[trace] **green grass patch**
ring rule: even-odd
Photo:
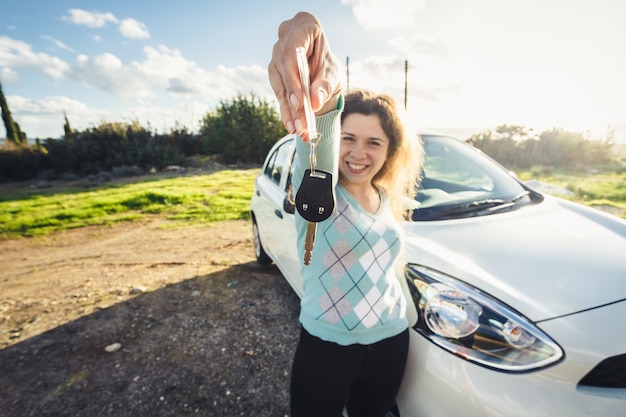
[[[25,188],[2,191],[0,195],[0,239],[46,235],[57,231],[93,225],[109,225],[117,223],[141,220],[156,214],[171,221],[167,227],[180,227],[192,225],[205,225],[216,221],[249,219],[249,206],[258,169],[220,171],[208,174],[134,180],[125,180],[87,189],[83,183],[61,189],[38,190]],[[613,206],[626,219],[626,175],[605,173],[591,174],[544,173],[527,171],[517,173],[521,180],[535,179],[571,190],[573,195],[565,198],[591,206]]]
[[[139,220],[151,215],[160,215],[179,225],[204,224],[224,220],[249,219],[249,206],[258,169],[220,171],[208,174],[158,179],[146,179],[131,183],[127,182],[112,183],[86,190],[80,185],[63,189],[34,190],[26,189],[2,193],[0,197],[0,238],[4,239],[25,236],[47,235],[56,231],[93,225],[106,225],[122,222]]]
[[[626,175],[622,173],[591,173],[587,174],[569,173],[542,173],[538,171],[531,172],[527,171],[518,173],[518,177],[523,181],[534,179],[564,188],[572,192],[572,195],[561,197],[590,206],[610,206],[615,208],[617,213],[621,209],[621,217],[626,218]]]

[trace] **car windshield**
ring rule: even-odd
[[[450,137],[435,135],[422,135],[425,157],[420,188],[416,196],[419,206],[413,213],[412,219],[418,221],[450,219],[486,215],[516,209],[533,202],[538,196],[525,188],[504,168],[478,150],[465,143]]]

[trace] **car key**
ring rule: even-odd
[[[298,212],[308,223],[305,238],[305,247],[304,264],[309,266],[310,262],[318,223],[329,218],[335,207],[332,185],[332,173],[320,170],[315,170],[307,169],[304,174],[302,182],[295,197],[296,208]]]
[[[310,264],[317,228],[317,223],[328,218],[334,209],[334,199],[332,173],[316,169],[316,146],[321,137],[317,132],[315,119],[310,102],[310,83],[308,65],[305,48],[299,47],[296,52],[303,95],[303,104],[307,125],[307,132],[300,132],[301,136],[306,135],[310,145],[310,152],[309,156],[310,168],[306,170],[295,198],[297,212],[308,222],[306,227],[304,265]]]

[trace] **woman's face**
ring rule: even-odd
[[[339,159],[339,181],[343,186],[371,184],[373,178],[383,165],[387,156],[390,140],[384,132],[378,114],[366,115],[358,113],[351,113],[345,117],[342,123]]]

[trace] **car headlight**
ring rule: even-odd
[[[450,352],[467,360],[496,370],[514,372],[526,372],[557,363],[563,356],[563,350],[548,336],[527,319],[506,305],[477,289],[439,272],[420,265],[407,264],[406,275],[419,316],[415,329],[426,338]]]

